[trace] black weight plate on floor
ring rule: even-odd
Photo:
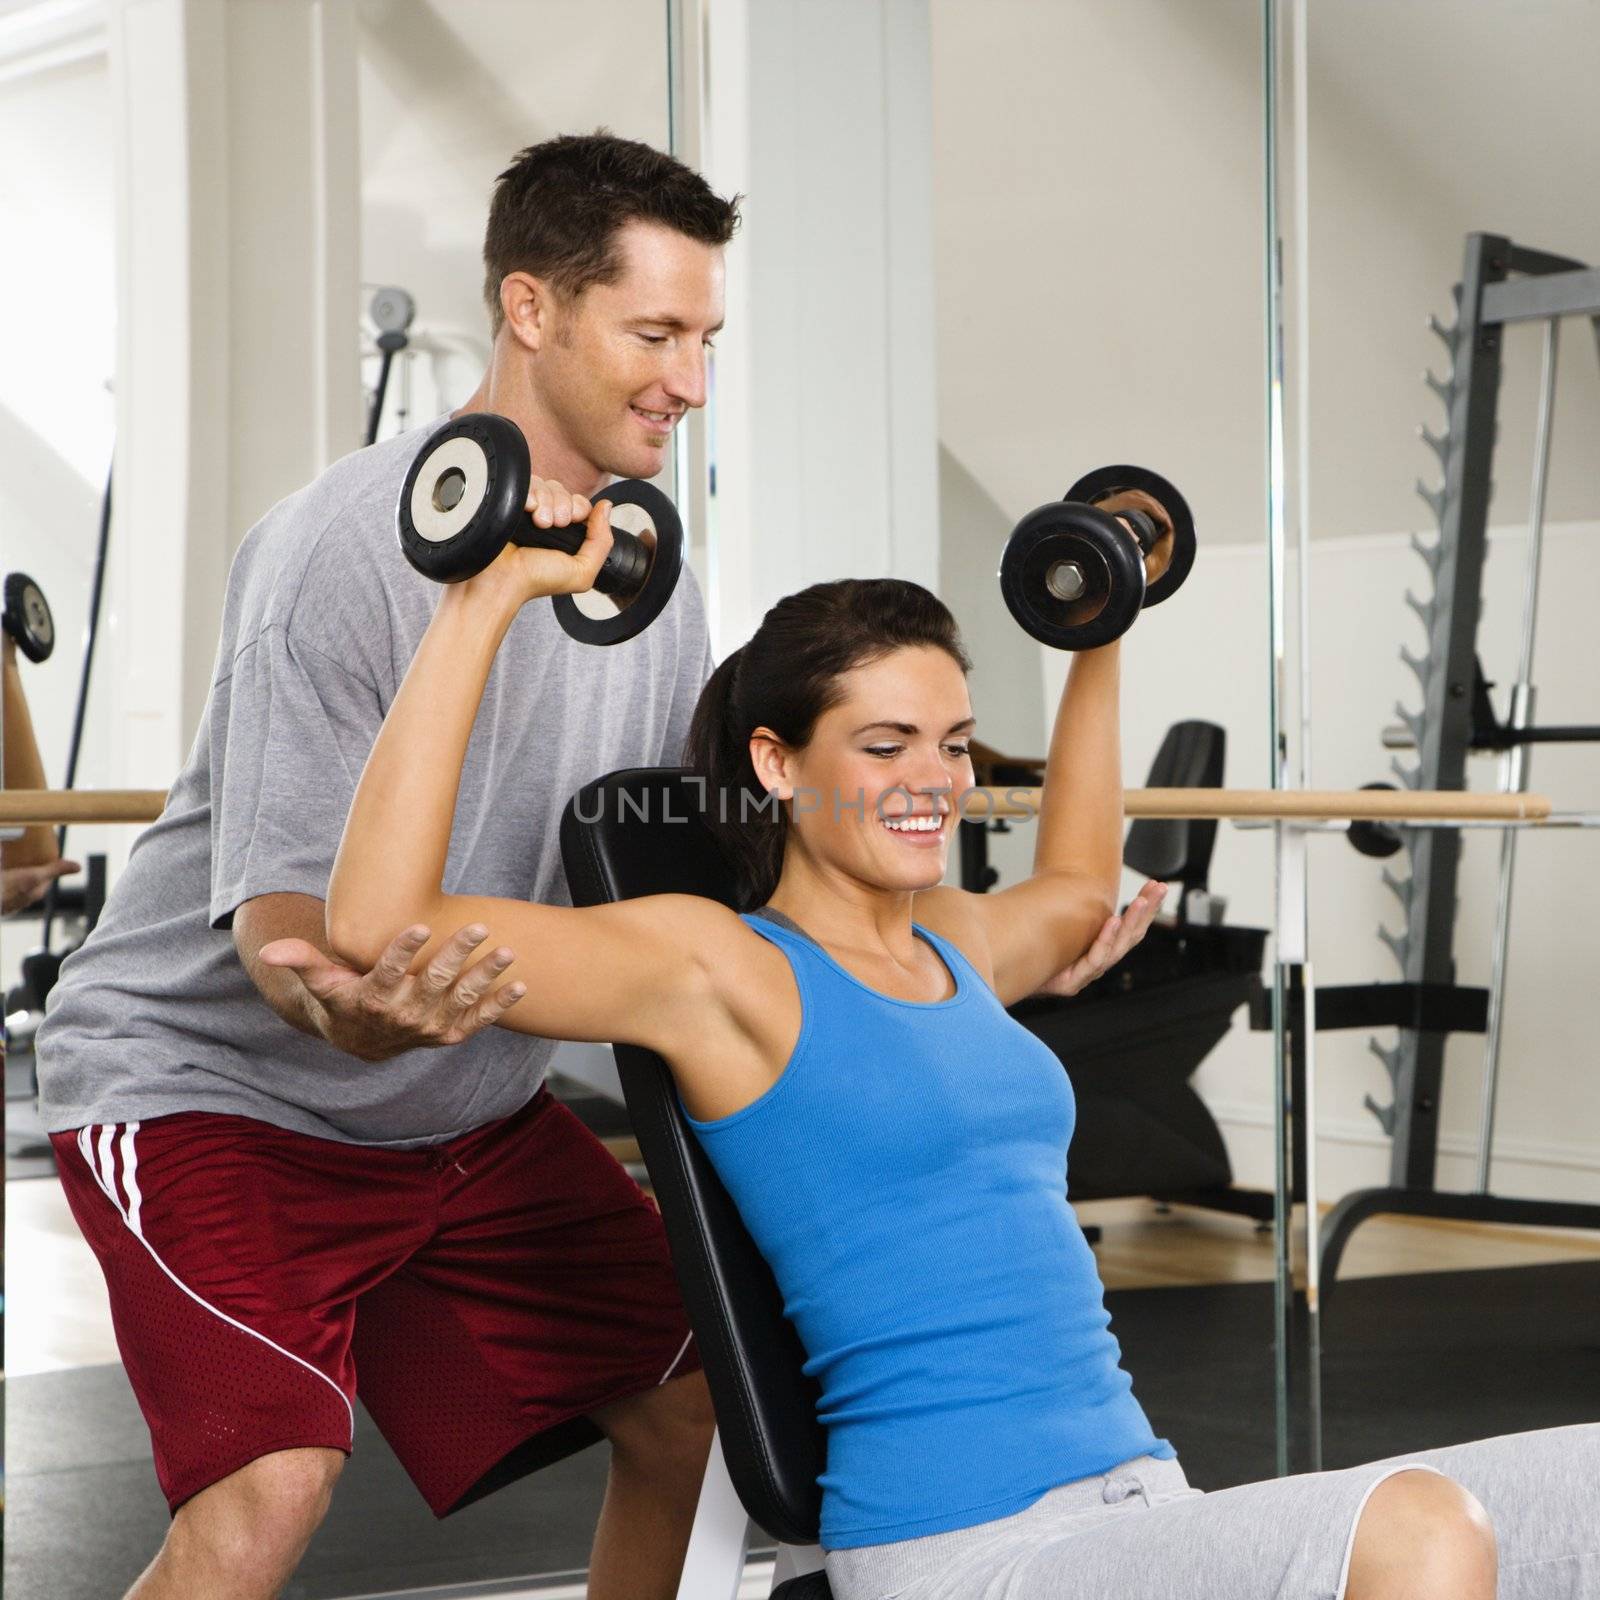
[[[1079,479],[1066,493],[1064,500],[1092,502],[1122,490],[1139,490],[1150,495],[1166,510],[1174,529],[1174,545],[1167,569],[1147,586],[1143,605],[1153,606],[1170,597],[1183,584],[1193,566],[1196,550],[1196,538],[1192,513],[1181,493],[1166,479],[1153,471],[1133,465],[1121,464],[1101,468]]]

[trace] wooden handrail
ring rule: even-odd
[[[12,790],[0,791],[0,825],[22,826],[103,823],[119,824],[152,822],[160,814],[167,797],[162,790]]]
[[[1356,790],[1352,791],[1252,790],[1218,788],[1159,788],[1125,790],[1123,807],[1128,818],[1149,818],[1347,820],[1536,821],[1551,816],[1552,802],[1543,795],[1430,791]],[[962,798],[962,813],[968,817],[1037,815],[1044,791],[1038,787],[973,790]]]
[[[1126,816],[1201,819],[1286,818],[1305,820],[1504,821],[1539,821],[1551,816],[1552,802],[1543,795],[1371,789],[1345,791],[1198,789],[1132,789],[1124,792]],[[0,825],[149,823],[159,815],[167,797],[162,791],[148,790],[0,790]],[[1039,788],[976,788],[961,797],[961,814],[970,818],[1036,816],[1043,791]]]

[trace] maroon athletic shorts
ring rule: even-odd
[[[105,1272],[119,1351],[151,1432],[156,1471],[171,1508],[265,1453],[302,1446],[351,1450],[357,1393],[437,1516],[600,1438],[589,1412],[699,1368],[657,1211],[623,1169],[568,1109],[543,1090],[519,1113],[423,1151],[394,1151],[313,1138],[241,1116],[189,1113],[52,1135],[68,1202]]]

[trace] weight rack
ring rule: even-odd
[[[1464,789],[1467,753],[1485,747],[1505,750],[1503,788],[1525,788],[1529,744],[1596,737],[1600,728],[1532,729],[1531,663],[1559,319],[1588,317],[1600,352],[1600,269],[1489,233],[1468,234],[1454,327],[1429,320],[1452,360],[1448,378],[1425,378],[1448,412],[1445,433],[1420,432],[1440,460],[1444,481],[1438,490],[1417,486],[1439,525],[1437,541],[1411,540],[1434,580],[1431,599],[1405,598],[1427,632],[1427,648],[1419,658],[1402,646],[1401,657],[1418,679],[1423,703],[1417,712],[1396,708],[1408,737],[1385,737],[1386,745],[1409,744],[1418,752],[1414,767],[1393,762],[1393,773],[1406,788]],[[1395,1091],[1390,1106],[1365,1101],[1392,1141],[1389,1184],[1346,1194],[1327,1217],[1320,1260],[1322,1295],[1329,1296],[1350,1234],[1371,1215],[1391,1214],[1564,1227],[1600,1228],[1600,1205],[1495,1196],[1488,1189],[1515,832],[1507,829],[1503,843],[1492,972],[1485,1015],[1419,1018],[1401,1026],[1394,1050],[1372,1041]],[[1505,725],[1494,720],[1477,652],[1504,330],[1530,320],[1546,324],[1545,363],[1535,463],[1521,669]],[[1410,878],[1383,872],[1405,915],[1404,933],[1378,932],[1402,969],[1404,985],[1418,993],[1468,994],[1455,984],[1454,928],[1461,835],[1455,828],[1405,830]],[[1446,1040],[1451,1027],[1488,1036],[1476,1189],[1464,1194],[1437,1189],[1438,1114]]]

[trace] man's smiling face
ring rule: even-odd
[[[660,225],[634,221],[619,229],[614,247],[623,267],[615,282],[591,285],[574,298],[557,298],[552,307],[548,337],[542,341],[534,378],[542,403],[569,442],[602,472],[647,479],[663,470],[673,429],[687,410],[704,405],[707,391],[706,348],[724,320],[724,252]]]

